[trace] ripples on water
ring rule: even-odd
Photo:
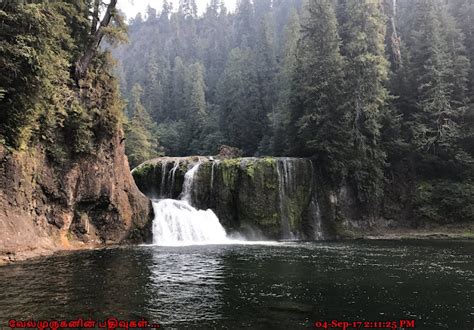
[[[363,241],[357,242],[313,243],[272,243],[264,245],[237,245],[170,247],[146,246],[89,251],[65,254],[0,268],[0,327],[5,327],[9,318],[26,319],[40,319],[88,317],[101,319],[111,316],[127,319],[145,318],[172,328],[238,328],[242,327],[288,329],[302,328],[317,320],[385,320],[416,319],[418,329],[473,329],[474,266],[472,260],[474,242],[434,241]]]

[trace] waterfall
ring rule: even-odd
[[[179,160],[175,162],[175,164],[170,173],[171,180],[169,187],[170,185],[169,197],[172,198],[173,196],[175,180],[176,169],[177,170],[180,164]]]
[[[213,191],[214,179],[214,168],[217,163],[217,161],[213,161],[211,169],[211,175],[210,190],[211,195]]]
[[[159,197],[163,197],[165,193],[165,185],[166,173],[167,167],[167,163],[166,161],[162,163],[161,174],[161,178],[160,193]]]
[[[192,192],[194,181],[194,177],[200,166],[200,162],[194,166],[185,174],[183,187],[181,200],[182,200],[186,201],[191,204],[192,202]]]
[[[201,163],[198,163],[189,170],[185,175],[181,200],[165,199],[152,202],[155,215],[153,222],[153,242],[157,245],[174,246],[204,244],[223,244],[233,242],[232,240],[228,239],[225,230],[212,210],[198,210],[192,206],[192,193],[194,184],[195,176],[199,169]],[[173,180],[177,165],[172,171]]]
[[[282,237],[284,239],[292,239],[295,237],[291,231],[289,221],[287,192],[291,192],[290,188],[293,188],[294,178],[291,168],[291,160],[285,159],[279,159],[276,167],[277,171],[279,186],[279,202]]]
[[[226,231],[219,222],[217,217],[212,210],[198,210],[189,205],[187,201],[179,200],[164,199],[157,202],[153,202],[153,207],[155,214],[155,218],[153,222],[153,244],[170,246],[177,245],[212,244],[222,244],[229,241],[226,235]]]

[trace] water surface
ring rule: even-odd
[[[266,245],[243,245],[168,247],[144,246],[87,251],[58,255],[20,264],[0,267],[0,327],[6,327],[9,319],[70,319],[79,317],[101,319],[111,316],[124,319],[145,318],[166,328],[213,328],[294,329],[303,328],[318,320],[387,320],[416,319],[416,329],[474,329],[474,266],[472,258],[474,241],[421,241],[368,241],[301,243],[282,243]]]

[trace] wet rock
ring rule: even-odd
[[[323,238],[315,233],[315,228],[322,228],[314,223],[318,216],[313,182],[313,167],[310,159],[284,158],[234,158],[228,159],[205,157],[185,157],[177,158],[163,157],[145,162],[132,171],[133,176],[140,190],[151,198],[176,198],[180,195],[185,173],[199,162],[200,166],[195,175],[191,195],[194,206],[200,209],[213,209],[228,232],[238,232],[252,239],[266,238],[275,239],[289,239],[293,238],[308,239]]]

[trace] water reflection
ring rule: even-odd
[[[165,324],[172,320],[173,324],[186,324],[197,319],[209,321],[221,318],[221,309],[224,303],[222,299],[223,268],[221,255],[217,253],[206,253],[206,249],[212,250],[213,246],[204,246],[197,252],[195,247],[179,247],[175,248],[163,247],[152,247],[154,252],[151,261],[148,266],[150,277],[147,286],[148,301],[147,313]]]

